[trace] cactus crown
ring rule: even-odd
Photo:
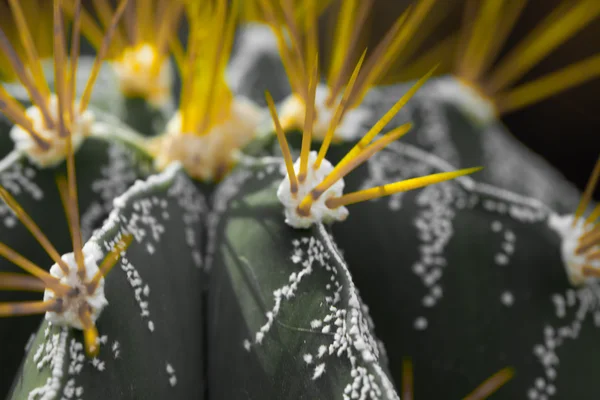
[[[111,21],[96,57],[81,99],[75,100],[76,86],[76,79],[79,51],[81,3],[76,4],[71,42],[71,56],[67,56],[61,1],[54,1],[53,13],[54,39],[54,62],[55,94],[51,93],[43,72],[42,65],[28,27],[25,23],[22,6],[16,1],[10,2],[12,12],[19,28],[21,44],[25,50],[26,62],[23,61],[4,32],[0,28],[0,48],[8,59],[20,82],[25,88],[33,104],[28,111],[2,87],[0,87],[0,110],[15,123],[11,136],[16,143],[19,150],[24,151],[32,161],[42,166],[54,165],[64,159],[67,149],[66,138],[71,136],[72,144],[77,148],[84,136],[88,136],[93,117],[87,110],[95,81],[111,41],[117,23],[125,8],[126,0],[122,2]]]
[[[177,30],[183,7],[181,1],[161,2],[155,6],[143,1],[130,0],[125,7],[124,16],[117,27],[111,28],[111,22],[119,9],[113,10],[108,0],[93,1],[94,10],[101,20],[101,27],[97,24],[91,14],[79,6],[80,0],[64,0],[63,7],[72,19],[80,21],[82,33],[98,52],[103,46],[104,30],[114,29],[114,35],[106,58],[112,61],[120,89],[126,97],[142,97],[156,107],[162,106],[170,100],[171,96],[172,75],[169,63],[169,41],[172,30]]]
[[[292,226],[305,229],[314,223],[345,219],[348,214],[345,205],[369,200],[441,182],[478,171],[482,168],[472,168],[451,172],[440,173],[390,184],[381,185],[373,188],[343,195],[343,178],[378,152],[408,132],[412,125],[408,123],[394,129],[372,143],[372,141],[425,81],[430,77],[434,69],[415,84],[362,138],[334,168],[325,157],[340,118],[347,104],[345,101],[340,102],[336,111],[337,118],[333,119],[318,153],[309,151],[312,138],[316,84],[318,76],[318,55],[312,65],[312,75],[305,91],[308,95],[300,158],[294,166],[285,135],[277,114],[272,97],[267,93],[266,98],[276,129],[278,139],[283,155],[287,173],[278,190],[278,196],[285,208],[286,222]],[[351,91],[363,60],[361,57],[344,92],[344,100]]]

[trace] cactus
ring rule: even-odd
[[[509,89],[535,63],[598,16],[600,8],[594,0],[566,1],[495,68],[490,68],[525,3],[485,0],[468,9],[460,41],[447,40],[419,59],[420,27],[437,25],[449,3],[421,0],[403,14],[370,53],[362,47],[361,31],[373,1],[348,0],[330,7],[329,2],[252,0],[187,1],[97,0],[89,10],[79,0],[9,1],[0,24],[0,155],[0,318],[1,362],[0,393],[10,399],[188,398],[193,399],[314,399],[509,398],[596,398],[594,337],[598,319],[600,260],[599,208],[591,199],[600,174],[600,160],[580,201],[577,190],[541,159],[512,138],[498,116],[600,75],[598,55],[533,82]],[[338,12],[330,55],[319,52],[318,20],[322,12]],[[188,31],[184,44],[175,34],[184,20]],[[81,43],[96,49],[94,57],[80,54]]]

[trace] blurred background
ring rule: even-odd
[[[546,159],[582,190],[585,186],[594,165],[600,154],[600,79],[596,79],[588,83],[561,93],[534,105],[503,116],[502,120],[513,134],[523,143]],[[520,81],[528,81],[590,56],[600,53],[600,19],[597,19],[553,52],[535,67]],[[499,59],[512,48],[546,16],[564,0],[529,0],[499,56]],[[402,12],[415,1],[409,0],[376,0],[370,23],[372,35],[370,39],[370,48],[383,36]],[[449,11],[436,10],[435,5],[432,12],[443,12],[446,16],[440,25],[423,45],[420,51],[425,51],[443,38],[459,29],[463,22],[463,11],[468,0],[440,0],[440,4]],[[596,189],[595,198],[600,198],[600,191]]]
[[[532,106],[504,115],[502,119],[512,133],[523,143],[546,159],[581,189],[585,186],[594,164],[600,153],[600,78],[563,92]],[[524,76],[520,82],[528,81],[593,55],[600,54],[600,19],[597,19],[553,52]],[[414,54],[421,55],[445,38],[458,32],[463,23],[463,11],[468,1],[479,3],[483,0],[437,0],[425,22],[441,18],[440,22]],[[374,0],[374,7],[365,28],[369,33],[366,43],[372,50],[405,9],[416,0]],[[500,53],[499,59],[512,48],[546,16],[560,4],[571,0],[529,0]],[[332,18],[336,16],[335,12],[327,11],[322,17],[320,38],[326,40],[332,36],[327,34]],[[92,0],[82,0],[87,10],[92,10]],[[322,43],[325,56],[330,43]],[[1,7],[0,13],[6,13],[8,7]],[[7,5],[7,0],[0,0],[0,5]],[[7,20],[0,14],[0,20],[4,24]],[[498,0],[508,2],[521,0]],[[595,197],[600,198],[598,189]],[[183,25],[181,33],[186,32]],[[23,4],[30,0],[21,0]],[[49,6],[52,0],[47,0]],[[330,8],[335,11],[335,6]]]

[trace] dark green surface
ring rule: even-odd
[[[219,219],[214,239],[216,247],[211,269],[211,282],[208,298],[208,379],[211,385],[209,391],[210,399],[342,399],[345,388],[353,383],[352,373],[365,372],[382,392],[377,398],[385,399],[394,398],[396,392],[385,393],[383,378],[376,371],[375,363],[365,362],[354,344],[358,336],[366,340],[368,350],[378,354],[379,349],[371,334],[370,318],[365,314],[346,268],[325,229],[295,230],[284,224],[282,210],[274,192],[281,178],[278,166],[273,165],[256,174],[239,170],[224,182],[215,195],[215,210],[227,203],[227,211]],[[277,313],[261,341],[256,335],[268,320],[266,315],[269,311]],[[293,291],[287,297],[282,295],[280,306],[276,307],[277,289]],[[320,363],[325,367],[324,374],[314,379],[315,369]],[[339,345],[348,344],[343,348],[335,345],[335,333],[341,333]],[[322,358],[318,357],[320,345],[327,349]],[[336,316],[336,310],[347,310],[346,316]],[[352,312],[358,313],[357,322],[351,322]],[[229,190],[238,193],[227,202]],[[307,353],[313,357],[309,365],[304,358]],[[360,334],[353,334],[352,326],[359,328]],[[350,357],[356,361],[356,368],[352,367]],[[313,326],[315,320],[321,321],[322,325]],[[323,332],[324,326],[329,326],[330,332]],[[333,318],[327,323],[327,314]]]
[[[76,170],[82,229],[85,240],[91,235],[93,229],[98,229],[112,207],[112,199],[124,192],[136,179],[144,176],[143,166],[148,162],[145,156],[117,142],[111,143],[101,139],[88,138],[76,154]],[[66,175],[64,163],[54,168],[40,170],[25,159],[21,159],[12,166],[0,173],[0,184],[9,191],[45,234],[60,253],[72,251],[71,242],[65,217],[55,180],[58,174]],[[5,394],[13,379],[13,374],[23,357],[25,345],[39,323],[40,316],[32,317],[6,318],[0,319],[0,341],[11,344],[2,351],[2,360],[5,373],[0,378],[0,393]],[[52,263],[50,258],[27,230],[13,215],[3,201],[0,205],[0,241],[23,255],[44,269],[49,269]],[[27,300],[39,300],[39,294],[16,292],[0,292],[0,301],[5,302]],[[0,271],[22,272],[19,268],[3,258],[0,258]]]
[[[125,261],[120,261],[106,278],[105,291],[109,304],[96,323],[100,334],[107,337],[107,343],[102,346],[98,359],[104,365],[101,372],[87,358],[81,359],[82,369],[79,374],[69,370],[69,366],[77,364],[70,350],[73,343],[82,343],[81,332],[70,329],[66,331],[67,339],[66,355],[63,360],[63,375],[59,382],[59,393],[63,393],[72,378],[75,382],[74,387],[83,387],[83,397],[87,399],[180,399],[202,399],[204,394],[203,369],[203,343],[201,287],[203,279],[200,254],[202,238],[201,222],[206,210],[203,197],[183,173],[179,172],[155,178],[150,185],[132,186],[125,202],[120,202],[111,214],[111,219],[92,240],[100,244],[106,253],[120,232],[130,232],[136,237],[126,252]],[[45,323],[38,332],[36,340],[26,359],[21,377],[15,383],[11,399],[23,399],[35,388],[43,385],[52,370],[47,366],[39,370],[32,358],[44,339]],[[141,302],[146,302],[148,315],[142,315]],[[174,375],[168,372],[168,364],[175,370]],[[49,330],[53,334],[60,329],[53,327]],[[114,342],[119,342],[117,355]]]

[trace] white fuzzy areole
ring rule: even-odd
[[[314,224],[322,222],[327,223],[335,221],[342,221],[346,219],[348,215],[348,209],[343,206],[333,209],[326,206],[325,201],[331,197],[337,197],[342,196],[345,184],[343,179],[339,180],[322,194],[319,199],[313,202],[311,208],[309,216],[302,216],[297,213],[297,209],[303,199],[311,190],[325,179],[325,178],[334,168],[328,160],[323,159],[320,166],[316,171],[313,167],[317,157],[317,152],[311,151],[309,154],[307,176],[305,180],[299,184],[298,191],[295,195],[290,192],[290,181],[287,173],[278,188],[277,195],[285,210],[285,222],[289,225],[295,228],[307,228]],[[300,168],[300,159],[298,159],[294,165],[294,169],[297,175]]]
[[[600,269],[600,261],[585,262],[585,254],[577,255],[575,251],[579,244],[579,239],[586,231],[584,228],[584,220],[582,217],[575,226],[572,225],[574,216],[570,215],[561,216],[555,215],[551,215],[549,219],[549,226],[557,232],[562,239],[561,250],[561,256],[571,284],[575,286],[580,286],[584,284],[588,278],[583,273],[582,269],[585,264]]]
[[[253,139],[256,128],[262,119],[263,113],[254,103],[243,98],[236,98],[232,101],[230,114],[226,121],[211,128],[208,133],[201,135],[193,133],[184,133],[181,129],[181,115],[178,111],[167,125],[165,135],[158,140],[155,159],[155,165],[160,171],[173,161],[180,161],[188,173],[194,178],[206,181],[214,180],[218,171],[224,167],[229,168],[233,163],[232,155]]]
[[[361,137],[364,133],[364,125],[373,118],[373,112],[369,109],[358,107],[347,110],[344,116],[335,130],[334,138],[343,141],[350,141]],[[326,134],[341,98],[336,99],[332,108],[327,107],[326,101],[329,96],[330,91],[329,87],[323,84],[319,84],[316,91],[315,102],[316,119],[313,129],[313,139],[322,141]],[[302,129],[304,125],[305,111],[305,105],[303,100],[298,96],[293,94],[284,100],[280,111],[282,126],[287,127],[293,126]]]
[[[97,320],[103,309],[109,304],[104,293],[104,278],[101,278],[97,287],[93,294],[88,295],[85,283],[80,280],[77,274],[78,269],[74,257],[74,253],[66,253],[61,258],[69,268],[69,272],[66,276],[58,264],[54,264],[50,270],[50,274],[59,279],[62,284],[75,288],[80,288],[79,296],[73,297],[62,296],[64,311],[60,313],[52,312],[47,312],[45,318],[52,323],[58,325],[72,327],[80,330],[84,329],[78,315],[78,310],[81,304],[85,301],[91,308],[91,318],[94,323]],[[91,281],[99,269],[97,263],[102,257],[102,252],[99,246],[93,242],[88,242],[83,248],[84,261],[86,272],[86,281]],[[55,296],[54,292],[47,290],[44,293],[44,301],[52,300]]]
[[[437,98],[442,101],[455,105],[463,112],[470,116],[476,122],[481,125],[488,125],[497,119],[497,112],[495,106],[487,99],[478,93],[471,87],[463,83],[457,78],[451,76],[447,76],[435,80],[430,83],[429,89],[435,92]]]
[[[173,78],[173,73],[169,59],[158,60],[159,55],[154,47],[149,44],[145,43],[135,47],[126,49],[118,60],[112,63],[113,68],[117,77],[120,90],[124,94],[129,97],[138,96],[144,98],[154,107],[159,108],[166,104],[170,101]],[[156,68],[156,62],[161,62],[160,66]]]
[[[51,167],[56,165],[64,160],[66,156],[66,139],[59,136],[58,129],[58,125],[52,129],[47,129],[41,110],[36,106],[31,106],[26,110],[26,114],[31,122],[36,133],[49,142],[50,148],[46,150],[41,149],[28,132],[18,125],[14,125],[11,129],[10,136],[14,143],[17,150],[23,152],[32,163],[42,168]],[[87,110],[80,114],[76,114],[74,122],[71,126],[71,133],[73,150],[76,151],[83,142],[83,139],[90,134],[95,119],[93,113]],[[48,107],[52,121],[58,121],[58,99],[56,95],[52,94],[48,102]],[[78,102],[73,109],[78,111]]]

